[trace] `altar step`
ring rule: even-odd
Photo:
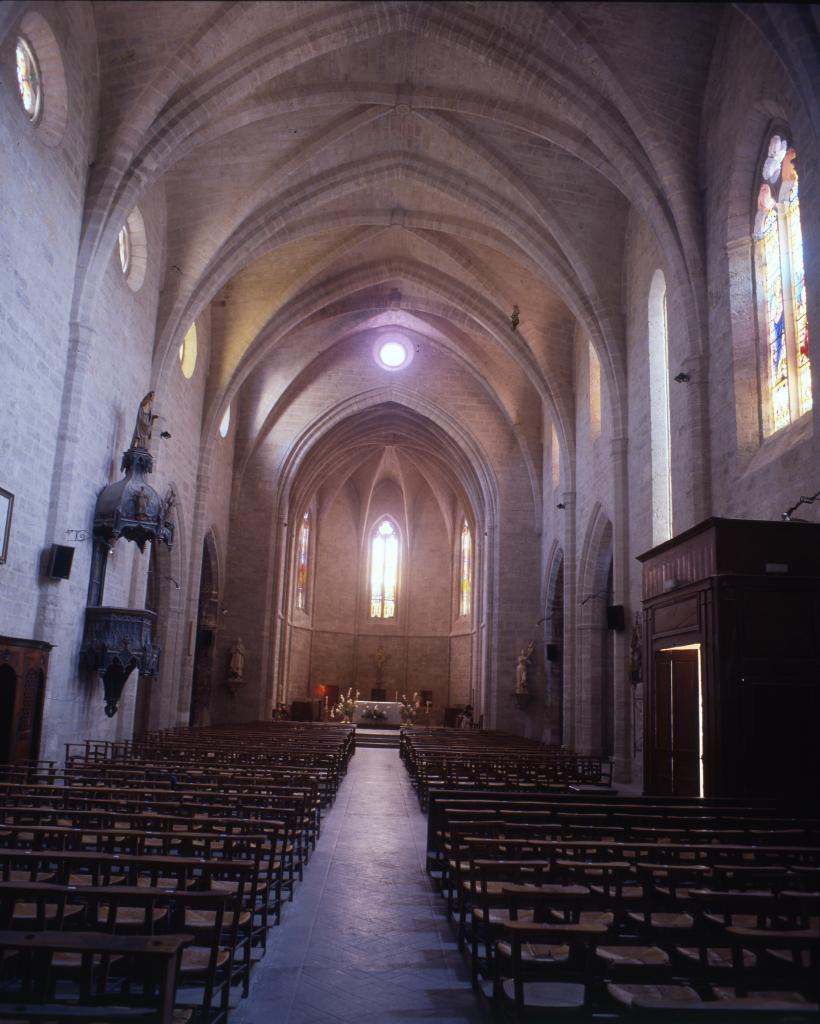
[[[370,747],[399,749],[399,744],[400,734],[398,729],[356,728],[356,743],[357,747]]]

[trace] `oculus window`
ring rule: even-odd
[[[42,110],[42,92],[40,71],[33,49],[26,39],[22,36],[17,38],[16,49],[16,69],[18,89],[22,105],[28,119],[35,124],[39,121]]]

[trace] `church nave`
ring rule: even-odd
[[[271,932],[268,953],[254,969],[251,994],[231,1016],[231,1024],[333,1024],[338,1020],[365,1024],[423,1021],[445,1024],[478,1024],[486,1019],[470,987],[468,967],[457,950],[454,931],[446,919],[444,901],[435,893],[425,870],[426,820],[396,749],[358,748],[333,806],[322,823],[322,833],[294,902],[286,905],[280,926]]]

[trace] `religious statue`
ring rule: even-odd
[[[516,681],[515,694],[528,694],[527,670],[531,663],[532,656],[536,642],[531,640],[526,648],[522,649],[517,659],[516,674]]]
[[[376,652],[372,657],[375,664],[377,681],[380,687],[384,680],[384,669],[386,661],[388,657],[384,650],[380,645]]]
[[[152,434],[153,422],[158,416],[152,412],[154,397],[154,391],[149,391],[142,400],[138,411],[133,435],[130,447],[147,449]]]
[[[239,683],[243,681],[245,657],[246,657],[246,650],[241,637],[237,637],[231,645],[228,677],[230,682]]]
[[[148,495],[144,486],[134,495],[135,517],[139,519],[145,518],[148,512]]]

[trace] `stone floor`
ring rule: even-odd
[[[231,1015],[230,1024],[331,1024],[338,1021],[374,1024],[430,1022],[437,1024],[486,1024],[485,1014],[471,989],[468,974],[445,915],[443,900],[434,893],[425,871],[426,822],[396,750],[360,749],[353,758],[335,804],[323,820],[321,838],[292,904],[286,905],[281,925],[270,932],[267,955],[254,969],[250,994]]]

